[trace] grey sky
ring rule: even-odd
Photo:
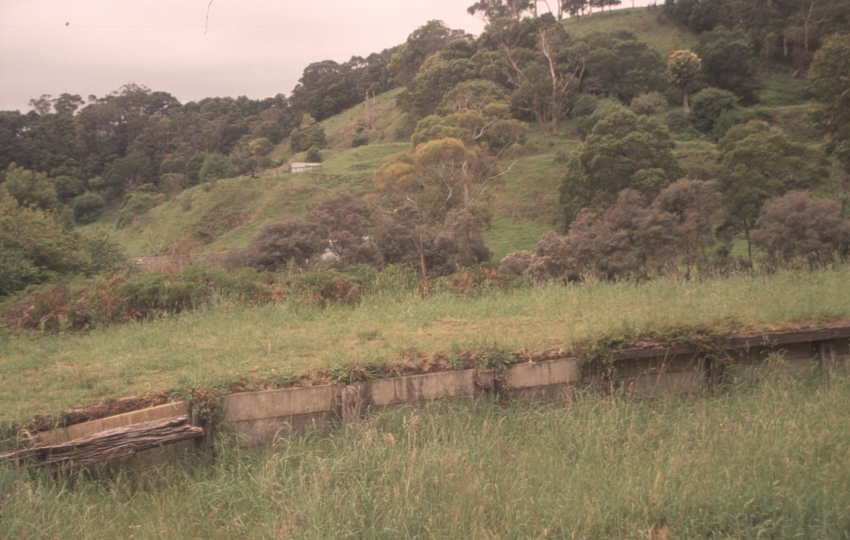
[[[0,110],[29,110],[28,100],[47,93],[56,97],[62,93],[103,96],[130,82],[171,93],[182,102],[217,96],[247,96],[255,99],[290,93],[302,71],[311,62],[329,59],[343,62],[353,55],[363,56],[402,43],[413,30],[433,19],[443,20],[451,28],[462,28],[476,35],[483,29],[483,21],[465,13],[472,0],[326,0],[319,2],[284,0],[214,0],[209,10],[209,23],[205,34],[205,21],[209,0],[0,0]]]

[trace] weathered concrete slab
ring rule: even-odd
[[[473,397],[479,394],[492,393],[493,376],[491,371],[464,370],[369,381],[363,391],[364,405],[368,407],[382,407],[427,401]]]
[[[511,366],[506,370],[503,378],[504,382],[508,387],[516,390],[528,388],[576,383],[580,381],[581,375],[577,359],[557,359],[533,363],[519,364]]]
[[[322,385],[324,386],[293,388],[226,395],[222,399],[222,423],[227,426],[229,432],[237,437],[244,437],[249,443],[257,445],[268,444],[278,437],[312,428],[323,430],[331,417],[335,416],[341,389],[340,385]]]
[[[223,421],[227,423],[249,420],[258,420],[266,418],[328,412],[334,410],[341,387],[336,385],[322,385],[324,386],[291,388],[258,392],[250,392],[226,395],[222,399],[222,409]]]
[[[565,394],[581,380],[581,371],[577,360],[570,358],[565,358],[531,363],[519,364],[508,367],[503,376],[502,382],[505,387],[514,397],[526,401],[535,401],[552,402],[562,400]]]
[[[47,432],[37,434],[37,443],[42,444],[59,444],[107,430],[155,420],[159,420],[176,416],[183,416],[189,414],[189,403],[185,401],[180,401],[104,418],[70,426]]]

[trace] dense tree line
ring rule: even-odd
[[[779,63],[793,66],[796,75],[803,75],[807,71],[814,54],[828,35],[845,31],[850,23],[850,5],[842,0],[778,0],[767,2],[754,2],[747,0],[666,0],[664,6],[666,16],[698,33],[727,32],[723,40],[736,40],[758,61],[766,67]],[[724,59],[718,58],[719,63],[734,70],[738,56]]]

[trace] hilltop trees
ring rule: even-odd
[[[390,58],[387,67],[387,73],[391,82],[398,86],[409,86],[427,59],[445,48],[451,41],[467,39],[467,34],[460,30],[453,30],[445,26],[442,21],[432,20],[417,29],[409,36],[404,44],[400,45]]]
[[[270,142],[279,142],[284,134],[290,131],[286,100],[281,96],[255,102],[246,98],[211,98],[182,105],[170,94],[153,91],[140,85],[130,84],[104,97],[89,96],[86,103],[72,95],[63,95],[56,99],[44,95],[36,101],[41,114],[34,111],[24,115],[16,112],[0,112],[0,164],[4,169],[13,162],[29,171],[45,175],[56,191],[60,201],[66,204],[87,190],[96,193],[112,204],[123,199],[124,195],[142,188],[171,193],[197,183],[199,170],[206,156],[215,153],[228,156],[244,142],[246,147],[265,137]]]
[[[503,17],[520,20],[524,14],[536,8],[536,2],[525,0],[480,0],[471,5],[467,10],[470,15],[480,14],[486,20],[490,22]]]

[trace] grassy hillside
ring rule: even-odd
[[[371,130],[362,128],[367,122],[365,105],[361,104],[322,122],[330,146],[322,152],[323,164],[320,172],[292,176],[288,171],[288,162],[305,160],[305,153],[292,155],[287,142],[276,148],[270,156],[282,166],[261,173],[258,178],[228,179],[190,189],[140,217],[130,227],[112,234],[132,256],[154,255],[176,246],[195,251],[215,251],[246,246],[252,235],[266,222],[304,214],[307,205],[340,190],[349,190],[357,196],[372,192],[372,175],[389,155],[410,150],[409,137],[414,127],[413,122],[394,106],[401,88],[378,96],[370,110],[374,113]],[[533,250],[541,235],[556,226],[559,216],[558,191],[565,159],[580,142],[574,121],[567,119],[561,124],[561,135],[545,138],[535,124],[529,124],[529,141],[523,154],[504,161],[503,167],[511,171],[490,188],[494,216],[484,236],[494,252],[494,263],[516,249]],[[627,29],[658,50],[663,58],[677,48],[694,46],[696,35],[670,23],[660,22],[657,9],[640,8],[616,10],[563,21],[567,31],[576,36]],[[813,130],[805,103],[807,88],[805,82],[791,80],[785,73],[762,74],[761,104],[758,117],[784,128],[794,141],[821,144]],[[714,159],[715,144],[691,130],[678,136],[676,154],[686,169]],[[115,213],[109,213],[94,226],[114,230]],[[661,121],[680,110],[677,104],[672,104],[667,110],[654,116]],[[351,144],[355,136],[367,135],[370,143],[354,148]]]
[[[687,28],[680,27],[671,22],[660,21],[658,16],[662,8],[645,8],[619,9],[613,11],[597,12],[592,15],[578,18],[568,18],[563,23],[565,28],[571,36],[579,37],[595,32],[611,32],[625,29],[635,34],[640,41],[644,41],[651,47],[657,50],[665,60],[675,50],[692,48],[698,41],[697,36]]]

